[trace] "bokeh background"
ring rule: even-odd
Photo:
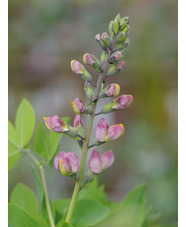
[[[109,124],[120,123],[125,124],[125,135],[117,141],[99,147],[100,152],[110,148],[114,151],[116,160],[113,166],[99,176],[99,184],[104,183],[106,191],[111,201],[121,201],[128,192],[141,183],[147,183],[147,204],[153,204],[153,211],[161,214],[160,223],[177,224],[177,218],[177,1],[173,0],[117,0],[113,1],[105,0],[63,0],[44,1],[32,0],[10,0],[9,5],[9,119],[14,122],[16,110],[21,100],[25,97],[31,102],[35,110],[37,120],[36,125],[41,121],[43,116],[49,116],[55,114],[62,116],[70,116],[72,123],[74,115],[70,102],[76,97],[86,101],[83,90],[83,81],[70,70],[70,60],[75,59],[81,61],[84,53],[91,53],[99,57],[102,52],[94,40],[95,35],[108,30],[108,23],[120,12],[122,16],[130,16],[130,44],[126,51],[125,59],[126,63],[125,69],[107,82],[115,82],[121,85],[121,93],[132,94],[134,98],[133,104],[127,110],[111,113],[105,116]],[[54,200],[62,197],[66,198],[70,197],[74,185],[72,181],[66,177],[61,176],[55,169],[48,167],[47,172],[47,182],[51,199]],[[27,157],[22,156],[15,168],[9,172],[9,194],[18,182],[23,182],[35,191],[36,189],[30,165],[30,161]],[[61,142],[61,149],[68,151],[76,151],[79,156],[81,155],[78,145],[65,135]],[[105,100],[99,104],[98,109],[104,104],[111,100]],[[100,118],[96,117],[94,128]],[[96,81],[97,75],[94,71],[93,77]],[[94,132],[91,139],[94,141]]]

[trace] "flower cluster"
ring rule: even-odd
[[[121,18],[119,14],[109,24],[109,33],[105,32],[96,35],[95,38],[102,50],[100,60],[93,55],[89,53],[84,54],[83,59],[84,64],[100,73],[97,83],[94,82],[92,76],[88,71],[83,64],[76,60],[71,60],[71,68],[74,73],[84,80],[84,90],[89,103],[83,101],[76,97],[72,103],[72,106],[75,113],[74,124],[70,126],[59,117],[55,115],[44,118],[47,127],[51,130],[57,133],[64,133],[76,139],[83,151],[82,156],[87,154],[88,149],[119,138],[124,134],[124,127],[121,123],[113,125],[109,127],[105,119],[106,118],[101,118],[96,128],[95,133],[96,143],[92,145],[89,145],[89,141],[92,124],[94,117],[100,114],[106,114],[114,111],[126,109],[132,102],[134,98],[130,95],[123,94],[117,98],[120,92],[120,86],[116,83],[111,83],[104,87],[106,79],[118,73],[124,68],[126,64],[124,60],[124,52],[129,43],[128,35],[129,25],[129,21],[128,17]],[[59,172],[66,176],[72,176],[77,173],[80,165],[84,166],[86,158],[83,158],[81,165],[77,155],[73,152],[67,152],[61,151],[56,156],[54,160],[54,166]],[[88,163],[90,169],[93,174],[99,174],[113,164],[114,160],[114,154],[110,149],[101,155],[97,149],[93,149]],[[108,97],[116,98],[111,102],[104,106],[100,111],[96,113],[96,106],[99,99],[107,98]],[[88,128],[86,134],[82,117],[82,114],[86,114],[90,116]],[[82,181],[82,177],[80,174],[76,179]]]

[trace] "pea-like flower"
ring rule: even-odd
[[[105,152],[101,155],[99,154],[98,150],[94,149],[91,154],[89,161],[89,167],[94,174],[98,174],[102,172],[104,170],[108,168],[113,164],[114,160],[114,155],[112,151],[110,150],[109,150]]]
[[[131,95],[125,95],[125,94],[117,98],[110,103],[106,105],[102,108],[101,113],[105,114],[108,113],[118,110],[121,110],[126,108],[131,104],[133,100],[133,96]]]
[[[77,114],[74,119],[74,128],[77,128],[81,126],[82,128],[84,124],[82,119],[81,115]]]
[[[77,172],[79,168],[80,164],[80,162],[78,156],[73,152],[69,152],[67,153],[63,151],[61,151],[55,156],[54,161],[54,167],[65,176],[71,176],[72,174]]]
[[[87,114],[88,110],[88,109],[86,105],[78,98],[77,98],[72,102],[72,106],[76,114],[81,114],[86,112]]]
[[[103,118],[101,118],[100,121],[97,126],[95,132],[95,134],[97,141],[102,142],[107,142],[113,140],[115,140],[122,136],[124,132],[124,126],[121,124],[117,124],[110,127],[108,125],[105,119]]]
[[[115,97],[119,94],[120,90],[120,86],[119,85],[115,83],[112,83],[106,87],[101,93],[100,96],[101,98],[110,97]]]
[[[111,55],[109,60],[109,64],[110,62],[111,64],[115,62],[118,62],[122,56],[122,53],[119,51],[117,51]]]
[[[68,131],[69,129],[67,125],[61,118],[56,115],[52,115],[54,116],[47,117],[43,117],[44,120],[46,125],[48,128],[49,129],[55,132],[60,133]]]

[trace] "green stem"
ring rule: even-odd
[[[40,171],[41,179],[41,181],[44,193],[46,205],[48,215],[51,227],[55,227],[55,225],[51,209],[50,205],[49,200],[47,189],[46,182],[45,174],[43,165],[41,165],[39,161],[37,159],[30,151],[24,149],[20,149],[29,156],[35,163],[38,167]]]
[[[86,160],[87,152],[89,148],[89,143],[92,126],[95,115],[95,113],[97,102],[95,102],[95,103],[92,107],[92,111],[89,119],[89,123],[88,125],[87,132],[85,140],[83,144],[83,148],[81,160],[80,165],[80,169],[78,177],[78,180],[75,185],[71,201],[67,215],[66,220],[67,223],[70,223],[75,206],[80,189],[82,182],[83,176]],[[105,72],[101,73],[98,80],[96,89],[94,97],[94,100],[98,100],[98,98],[101,86],[104,77],[104,73]],[[107,64],[107,59],[104,64],[103,69],[104,69],[106,62]]]
[[[47,210],[50,223],[51,227],[55,227],[55,224],[53,218],[51,207],[49,201],[49,199],[47,189],[45,175],[44,169],[42,165],[40,166],[41,180],[42,184],[45,198],[46,206]]]

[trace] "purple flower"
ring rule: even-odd
[[[87,108],[83,102],[78,98],[77,98],[72,102],[72,106],[76,114],[80,114],[85,112],[87,109]]]
[[[50,117],[43,117],[44,120],[47,127],[51,130],[58,133],[61,133],[69,130],[67,124],[60,118],[56,115],[54,115]]]
[[[102,33],[101,38],[105,43],[108,39],[109,41],[109,37],[107,33],[105,31],[104,33]]]
[[[98,174],[102,172],[104,170],[108,168],[113,164],[114,160],[114,155],[112,151],[110,150],[109,150],[105,152],[100,156],[99,152],[97,151],[99,150],[94,149],[91,154],[89,161],[89,167],[94,174]]]
[[[100,34],[96,34],[95,39],[97,42],[101,42],[100,41],[101,37],[100,39]]]
[[[124,132],[124,126],[121,124],[117,124],[110,127],[108,125],[105,119],[103,118],[102,117],[96,128],[95,133],[96,139],[100,142],[107,142],[113,140],[115,140],[122,136]]]
[[[112,108],[114,109],[121,110],[127,107],[131,104],[133,100],[133,96],[131,95],[123,95],[119,97],[113,101],[113,103]]]
[[[80,115],[78,114],[77,114],[74,119],[74,128],[77,128],[81,126],[82,128],[84,124],[83,125],[83,121]]]
[[[116,51],[116,52],[112,54],[110,58],[110,62],[113,63],[117,61],[119,61],[120,57],[121,59],[122,53],[120,51]]]
[[[62,151],[58,153],[54,159],[54,167],[65,176],[69,176],[78,171],[80,163],[78,156],[73,152],[69,152],[67,153],[63,151]]]

